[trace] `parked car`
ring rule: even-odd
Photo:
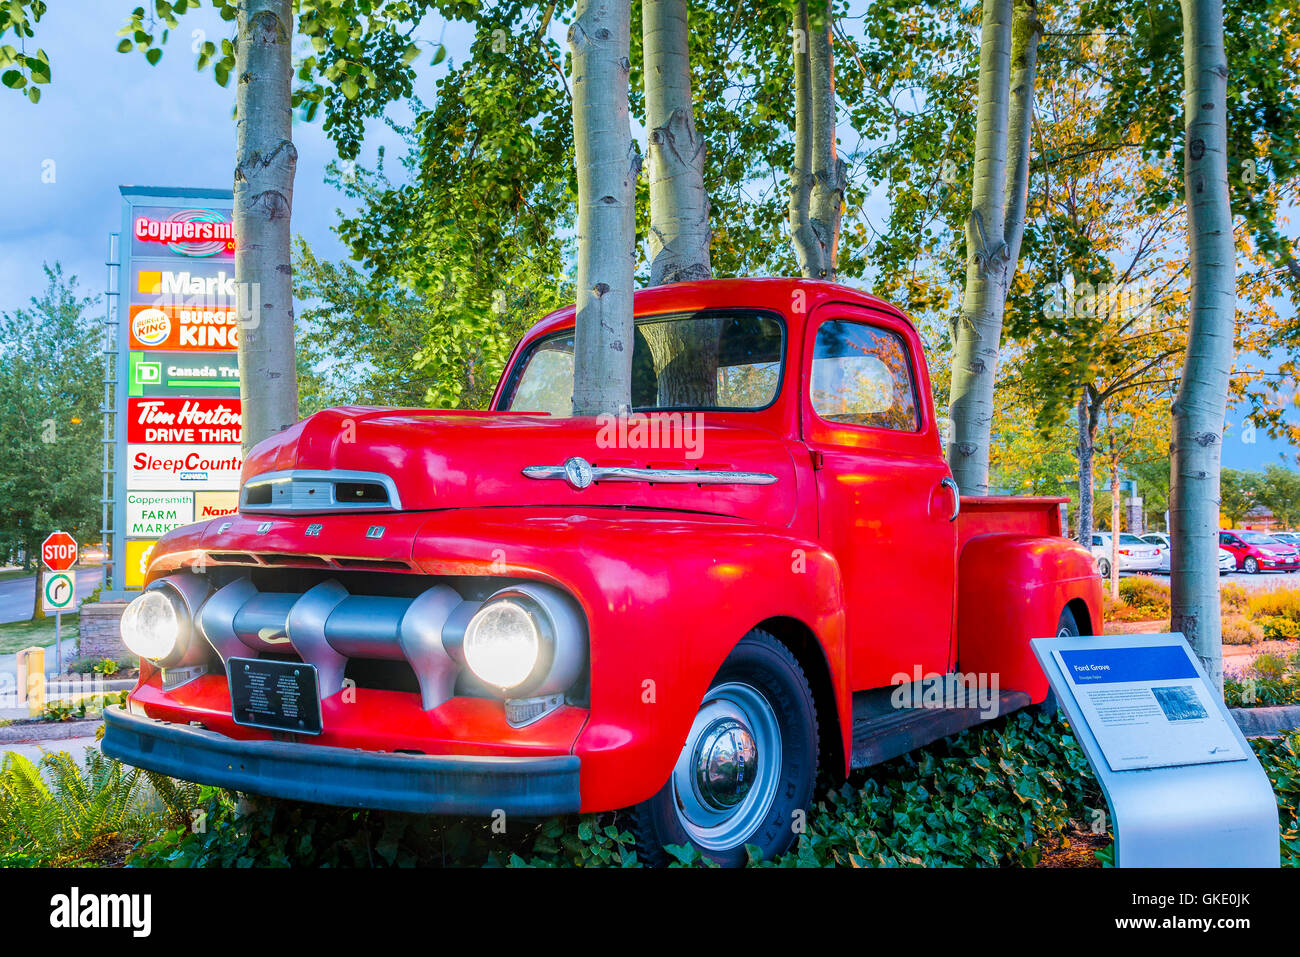
[[[1233,554],[1237,568],[1253,575],[1261,571],[1272,570],[1293,572],[1300,568],[1300,548],[1285,543],[1267,533],[1245,530],[1219,530],[1220,546],[1227,549]]]
[[[1171,564],[1172,548],[1170,538],[1164,533],[1146,533],[1140,537],[1143,541],[1160,549],[1160,562],[1155,571],[1167,574],[1171,572]],[[1235,559],[1232,553],[1221,546],[1218,550],[1218,567],[1220,575],[1228,574],[1236,568]]]
[[[742,864],[752,843],[769,859],[793,843],[791,817],[809,806],[819,763],[834,778],[1048,697],[1048,684],[1029,646],[1034,636],[1102,633],[1102,589],[1089,551],[1062,536],[1060,498],[960,497],[945,460],[920,336],[904,313],[874,296],[825,282],[776,279],[674,283],[634,294],[633,417],[572,417],[575,309],[551,313],[528,332],[507,363],[488,412],[351,408],[322,411],[257,445],[243,466],[239,513],[173,530],[152,549],[144,591],[122,615],[123,639],[142,658],[140,678],[125,707],[107,710],[104,754],[176,777],[280,798],[423,813],[533,816],[627,808],[641,859],[663,863],[667,844],[691,844],[721,864]],[[958,694],[921,697],[938,680]]]
[[[1150,572],[1157,571],[1161,563],[1161,556],[1166,550],[1154,545],[1149,544],[1136,535],[1128,533],[1120,533],[1119,544],[1119,573]],[[1093,533],[1091,553],[1095,557],[1097,570],[1103,579],[1111,575],[1111,536],[1109,532]]]
[[[1300,547],[1300,532],[1272,532],[1273,537],[1286,544],[1291,545],[1296,547]]]

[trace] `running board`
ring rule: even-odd
[[[897,689],[892,687],[855,693],[853,703],[853,718],[851,766],[855,769],[880,763],[989,720],[1008,714],[1031,703],[1029,695],[1018,690],[999,693],[995,715],[987,716],[977,707],[896,708],[890,700]]]

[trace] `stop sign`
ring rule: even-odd
[[[49,535],[42,544],[41,554],[44,564],[53,571],[65,571],[69,569],[77,562],[78,548],[76,541],[68,534],[61,531],[56,531]]]

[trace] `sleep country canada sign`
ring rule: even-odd
[[[180,526],[234,513],[242,461],[238,361],[240,303],[234,281],[232,199],[230,190],[121,187],[122,221],[114,286],[116,327],[111,476],[111,593],[121,595],[142,588],[153,546],[161,536]]]

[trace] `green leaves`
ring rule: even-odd
[[[47,54],[42,48],[33,54],[24,52],[25,41],[35,37],[35,25],[46,12],[46,4],[40,0],[6,0],[0,7],[0,40],[11,34],[20,41],[19,48],[9,44],[0,44],[0,84],[11,90],[24,91],[32,104],[39,103],[41,92],[28,85],[50,83],[51,69]]]

